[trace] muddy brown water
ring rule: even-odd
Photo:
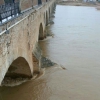
[[[18,86],[12,87],[0,87],[0,100],[100,100],[100,11],[97,10],[93,7],[87,7],[67,6],[62,6],[58,5],[56,8],[55,18],[53,18],[54,24],[50,26],[49,25],[49,29],[54,35],[54,36],[42,41],[40,41],[40,44],[43,51],[43,54],[49,58],[53,61],[65,67],[67,69],[65,70],[64,70],[57,66],[51,67],[52,68],[43,69],[44,73],[42,76],[35,80],[31,80]]]

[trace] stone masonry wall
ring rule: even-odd
[[[38,0],[33,0],[33,6],[39,5],[38,4]]]
[[[20,7],[21,11],[22,11],[31,7],[32,7],[32,0],[20,0]]]
[[[49,12],[48,8],[50,7],[54,7],[52,5],[54,4],[55,0],[51,0],[44,6],[40,6],[40,7],[36,9],[32,9],[22,14],[14,19],[11,20],[4,24],[0,26],[0,85],[3,79],[4,79],[5,75],[8,70],[8,69],[14,60],[15,60],[19,57],[23,57],[28,63],[31,71],[31,75],[33,75],[34,70],[34,66],[32,57],[33,55],[33,51],[35,47],[35,45],[38,41],[39,33],[40,24],[42,24],[43,28],[43,33],[45,29],[45,23],[44,23],[46,19],[44,19],[44,12],[46,16],[46,10],[49,14]],[[27,0],[24,1],[22,0],[24,2],[26,1],[27,3]],[[29,5],[31,2],[30,0]],[[27,6],[29,6],[28,4]]]

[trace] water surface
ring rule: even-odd
[[[100,98],[100,38],[99,40],[100,34],[100,19],[99,21],[100,12],[93,7],[85,7],[79,6],[81,7],[73,6],[59,6],[61,5],[57,6],[56,11],[54,22],[55,24],[50,27],[50,29],[54,35],[54,38],[41,42],[41,46],[43,49],[43,53],[46,57],[47,56],[54,61],[62,65],[67,68],[67,72],[66,70],[67,75],[63,76],[67,80],[62,81],[62,84],[66,84],[66,86],[64,89],[67,91],[60,94],[66,94],[65,99],[62,98],[62,100],[99,100]],[[59,74],[59,77],[61,77],[61,74]]]

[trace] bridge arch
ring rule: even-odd
[[[46,20],[45,13],[44,11],[44,24],[46,24]]]
[[[48,12],[46,10],[46,27],[48,24]]]
[[[43,40],[44,38],[43,26],[41,22],[39,28],[39,33],[38,40]]]
[[[6,73],[2,82],[7,78],[15,79],[18,78],[31,78],[32,76],[31,70],[29,65],[25,58],[21,57],[19,57],[13,61],[9,67]]]
[[[51,15],[50,7],[49,8],[49,20]]]

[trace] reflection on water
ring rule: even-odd
[[[40,42],[41,46],[43,50],[43,54],[51,59],[51,60],[56,62],[66,67],[67,71],[60,68],[54,67],[46,69],[45,74],[45,75],[34,81],[29,81],[19,86],[13,87],[12,88],[8,87],[4,87],[0,88],[0,100],[100,100],[100,59],[99,61],[100,55],[100,38],[99,40],[100,34],[100,16],[100,12],[98,11],[93,7],[84,7],[64,6],[57,6],[56,11],[55,18],[53,19],[55,24],[51,26],[50,27],[50,31],[54,34],[54,38],[49,38],[45,40]]]

